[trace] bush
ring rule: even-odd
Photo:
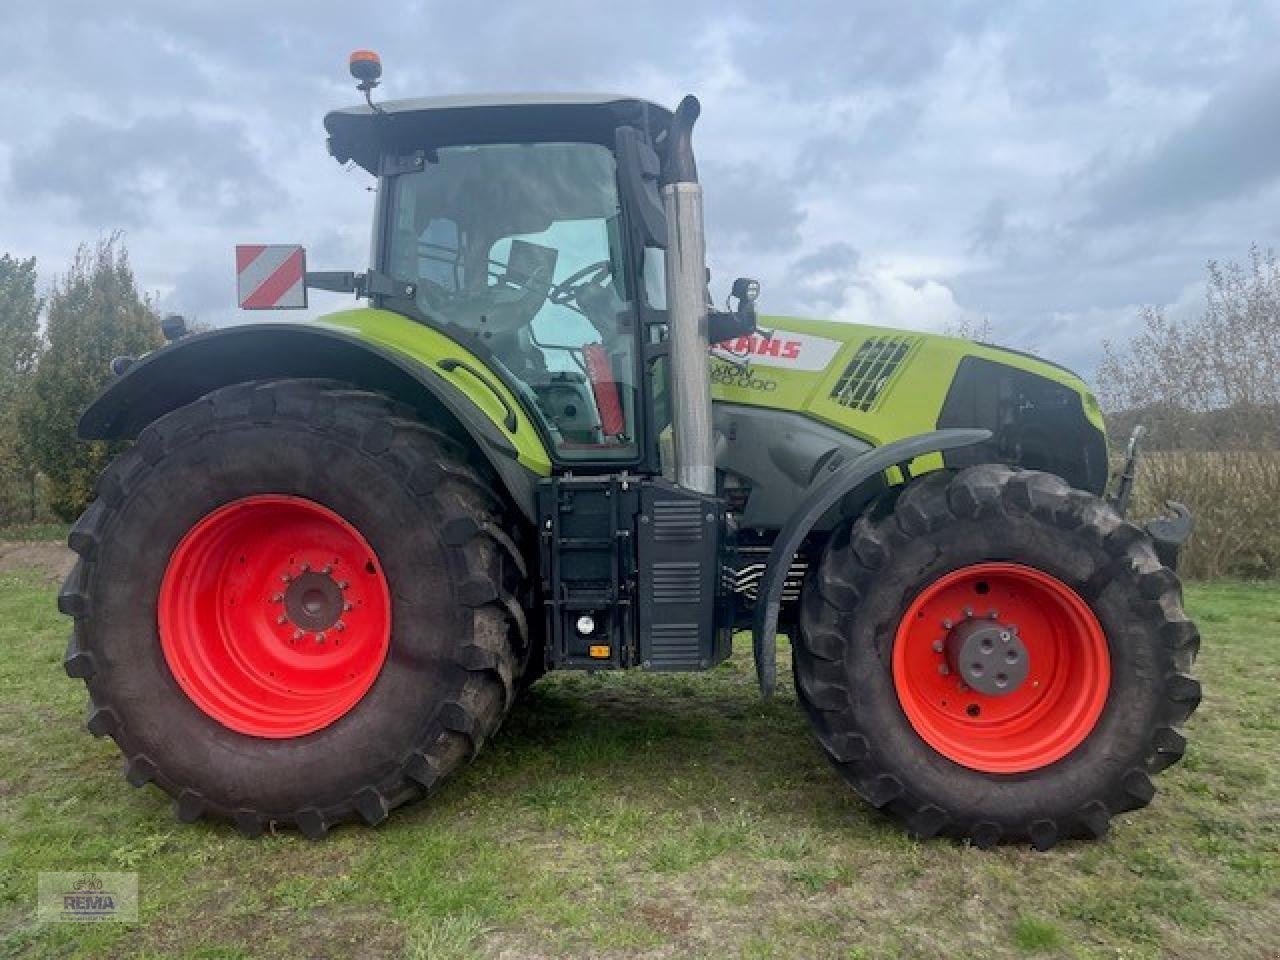
[[[34,258],[17,259],[3,253],[0,257],[0,523],[16,520],[33,521],[38,513],[38,479],[30,452],[19,436],[17,412],[24,402],[40,349],[39,317],[43,301],[36,294],[37,272]]]
[[[1104,408],[1114,415],[1129,415],[1153,427],[1148,449],[1180,450],[1205,449],[1276,450],[1280,444],[1280,261],[1273,252],[1253,247],[1246,264],[1209,262],[1205,310],[1194,316],[1175,319],[1156,306],[1143,309],[1140,331],[1125,345],[1104,342],[1104,359],[1099,371],[1099,392]]]
[[[124,248],[115,234],[92,247],[81,246],[67,273],[55,283],[49,297],[45,335],[47,346],[40,355],[20,419],[21,436],[38,469],[48,479],[47,500],[52,513],[64,520],[72,520],[87,506],[97,476],[114,455],[124,448],[124,443],[80,442],[76,436],[76,423],[81,412],[110,379],[109,364],[114,356],[137,356],[162,344],[158,319],[149,301],[139,293]]]
[[[1190,579],[1244,578],[1257,579],[1280,577],[1280,452],[1162,452],[1145,455],[1140,465],[1130,517],[1142,521],[1162,511],[1165,500],[1177,500],[1189,506],[1195,517],[1195,529],[1181,555],[1179,573]]]

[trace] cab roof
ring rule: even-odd
[[[461,144],[552,141],[593,142],[612,147],[617,126],[636,126],[657,141],[670,125],[671,110],[646,100],[608,93],[561,93],[515,94],[492,93],[409,99],[377,103],[377,112],[365,104],[331,111],[325,118],[331,154],[340,162],[354,161],[377,176],[382,155]]]

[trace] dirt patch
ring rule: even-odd
[[[689,930],[692,924],[691,917],[693,911],[674,908],[669,905],[655,902],[641,905],[638,911],[641,920],[647,925],[666,934],[682,934]]]
[[[62,543],[27,541],[8,542],[0,541],[0,573],[21,569],[34,569],[44,578],[50,582],[61,582],[71,570],[75,561],[75,555]]]

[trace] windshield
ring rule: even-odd
[[[633,314],[626,292],[614,158],[608,149],[591,143],[465,145],[437,150],[422,171],[397,177],[387,271],[397,280],[417,284],[417,306],[428,318],[464,328],[484,343],[535,404],[561,456],[577,459],[634,457],[636,411]]]

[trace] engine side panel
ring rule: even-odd
[[[1059,366],[1019,353],[958,338],[864,325],[763,316],[758,325],[772,336],[757,334],[714,346],[712,364],[713,399],[721,403],[790,411],[823,423],[873,447],[942,427],[978,427],[992,430],[997,436],[984,456],[1017,465],[1050,470],[1095,493],[1105,485],[1105,436],[1101,410],[1082,380]],[[949,400],[962,370],[975,366],[1018,385],[986,404]],[[1070,446],[1059,448],[1022,439],[1065,429]],[[943,467],[942,456],[931,453],[910,465],[915,473]],[[1053,401],[1019,410],[1010,408],[1032,396]]]

